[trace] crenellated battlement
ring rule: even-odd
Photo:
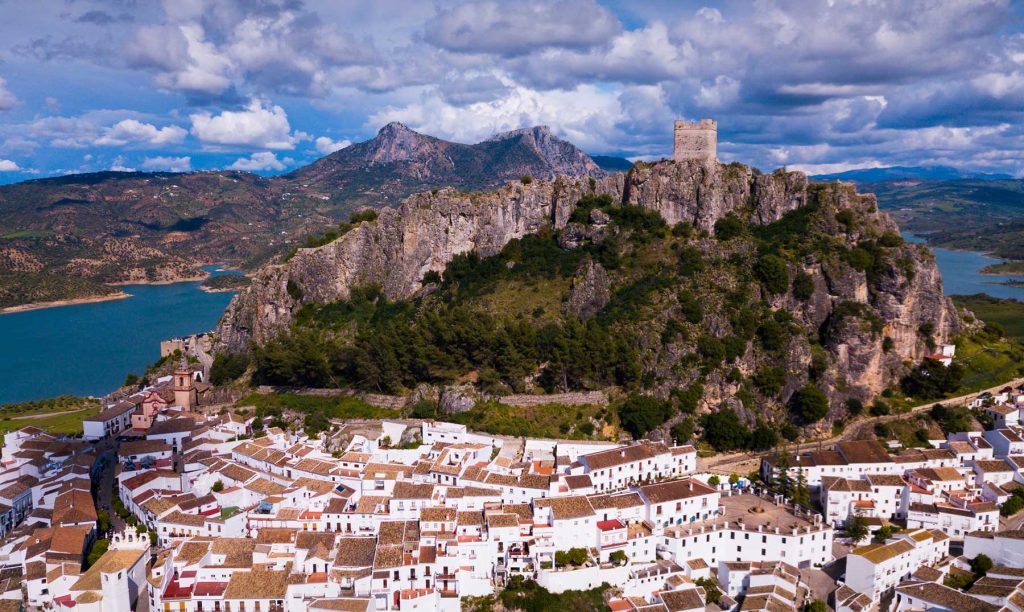
[[[712,119],[705,118],[698,121],[689,121],[680,119],[675,121],[675,125],[676,129],[710,129],[717,130],[717,121]]]
[[[705,118],[698,121],[675,120],[673,160],[678,161],[689,160],[712,161],[717,160],[717,122],[712,119]]]

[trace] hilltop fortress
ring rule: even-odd
[[[674,144],[673,161],[697,160],[706,162],[717,160],[717,121],[706,118],[696,122],[681,120],[676,120],[674,130]]]

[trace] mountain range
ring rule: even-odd
[[[922,167],[892,166],[888,167],[857,169],[836,173],[814,175],[810,178],[823,181],[837,180],[852,181],[859,183],[873,183],[885,181],[910,179],[919,180],[942,181],[964,179],[984,179],[988,180],[1003,179],[1013,179],[1008,174],[972,172],[946,166],[930,166]]]
[[[397,122],[384,126],[373,139],[344,148],[288,174],[268,178],[235,171],[176,173],[101,172],[35,180],[0,187],[0,307],[113,293],[112,284],[169,281],[199,276],[198,264],[216,262],[251,270],[310,235],[343,221],[358,207],[394,205],[412,193],[448,186],[469,192],[492,188],[511,180],[549,179],[555,176],[602,177],[607,173],[585,153],[541,126],[503,133],[473,145],[451,142],[418,133]]]
[[[464,191],[480,190],[523,177],[546,179],[559,175],[600,177],[606,174],[588,155],[568,142],[556,138],[546,126],[527,128],[499,134],[479,143],[470,145],[452,142],[418,133],[399,123],[389,123],[371,140],[341,149],[311,164],[284,175],[279,179],[310,194],[336,203],[349,202],[377,205],[398,200],[407,195],[440,186],[451,186]]]

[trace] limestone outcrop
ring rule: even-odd
[[[712,235],[719,220],[731,215],[753,225],[768,225],[783,218],[787,213],[811,205],[828,210],[815,229],[823,236],[835,237],[835,249],[849,249],[863,237],[895,236],[898,229],[889,216],[879,211],[873,196],[858,194],[850,183],[813,184],[802,173],[779,171],[764,175],[738,164],[663,161],[597,179],[559,177],[553,180],[514,181],[493,192],[472,194],[446,189],[412,195],[397,209],[383,209],[374,222],[364,222],[328,245],[299,251],[286,263],[267,266],[256,275],[250,287],[235,297],[218,326],[220,349],[242,351],[287,329],[303,303],[321,304],[346,299],[355,286],[378,283],[389,300],[415,297],[429,272],[442,273],[455,255],[473,252],[484,258],[498,253],[509,241],[546,230],[563,230],[559,244],[568,250],[616,231],[605,212],[595,209],[584,223],[569,220],[582,196],[607,194],[613,202],[638,206],[658,213],[671,227],[683,222]],[[771,307],[789,312],[809,334],[822,331],[822,346],[809,346],[806,335],[794,335],[785,366],[789,372],[805,372],[813,365],[814,351],[826,350],[829,355],[827,372],[821,374],[824,385],[840,395],[869,397],[890,385],[906,361],[916,362],[960,331],[960,323],[952,303],[944,296],[939,271],[927,247],[894,243],[868,273],[827,252],[798,264],[788,264],[790,277],[799,274],[809,278],[809,294],[798,299],[791,293],[761,296]],[[604,267],[589,261],[577,271],[564,303],[565,311],[585,319],[601,310],[615,290]],[[660,327],[652,326],[642,348],[650,356],[644,366],[665,379],[667,385],[688,384],[671,375],[679,359],[695,349],[683,343],[664,343]],[[705,385],[708,397],[726,397],[735,390],[730,381],[712,376]],[[735,362],[744,377],[765,365],[749,351]],[[705,332],[716,337],[727,335],[729,323],[712,318],[705,321]],[[705,237],[694,243],[702,250],[716,249],[716,240]],[[789,378],[782,399],[807,379]],[[661,324],[676,315],[666,312]],[[849,216],[857,222],[840,222]]]

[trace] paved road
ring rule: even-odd
[[[903,413],[875,417],[863,416],[849,423],[841,434],[829,438],[789,445],[781,449],[786,452],[795,454],[807,450],[826,448],[842,440],[855,439],[869,427],[874,427],[875,424],[895,421],[930,410],[936,403],[948,406],[963,405],[985,391],[995,392],[1007,386],[1015,386],[1024,383],[1024,378],[1018,378],[989,388],[947,399],[928,402],[914,407]],[[767,451],[763,452],[744,452],[719,455],[705,459],[698,459],[700,470],[722,473],[730,473],[729,467],[763,457],[776,451]]]

